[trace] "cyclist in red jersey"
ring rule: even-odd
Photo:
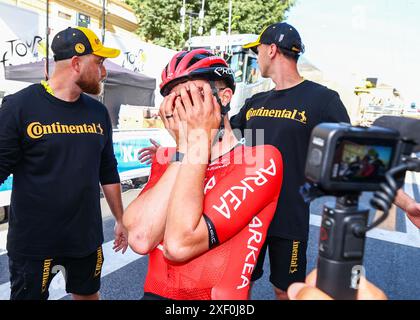
[[[143,299],[247,299],[251,275],[275,210],[282,182],[283,166],[280,152],[272,146],[247,147],[238,142],[230,126],[227,115],[230,101],[235,89],[233,73],[224,60],[203,49],[178,52],[162,72],[161,94],[165,97],[160,109],[160,115],[166,127],[177,142],[177,148],[159,148],[152,160],[151,174],[148,183],[137,198],[128,207],[124,215],[124,223],[129,233],[129,244],[134,251],[141,254],[150,254]]]

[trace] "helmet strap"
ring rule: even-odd
[[[209,81],[212,91],[213,95],[216,99],[221,108],[221,119],[219,129],[217,134],[214,139],[213,144],[214,146],[218,141],[220,142],[223,138],[225,130],[224,123],[224,119],[226,114],[227,115],[230,109],[230,103],[228,103],[225,107],[222,103],[220,98],[218,94],[218,90],[215,84],[215,81]]]

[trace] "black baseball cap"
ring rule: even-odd
[[[106,58],[116,58],[120,53],[119,49],[105,47],[93,31],[87,28],[81,27],[74,28],[70,27],[57,33],[52,42],[51,48],[54,53],[54,60],[57,61],[69,59],[75,56],[81,56],[91,54]]]
[[[278,48],[292,52],[296,54],[302,54],[304,51],[304,46],[301,40],[301,38],[297,30],[292,26],[287,23],[282,22],[270,25],[263,30],[255,42],[252,42],[244,45],[243,48],[249,48],[254,51],[257,46],[261,44],[276,44]]]

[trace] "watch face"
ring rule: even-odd
[[[182,161],[184,156],[184,154],[177,151],[172,157],[171,160],[171,162]]]

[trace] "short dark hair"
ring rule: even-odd
[[[296,63],[301,55],[297,53],[290,50],[288,50],[281,48],[278,47],[278,49],[286,58],[293,59]]]
[[[226,88],[230,88],[230,84],[224,79],[220,79],[222,80],[216,80],[216,83],[223,83],[224,87]]]

